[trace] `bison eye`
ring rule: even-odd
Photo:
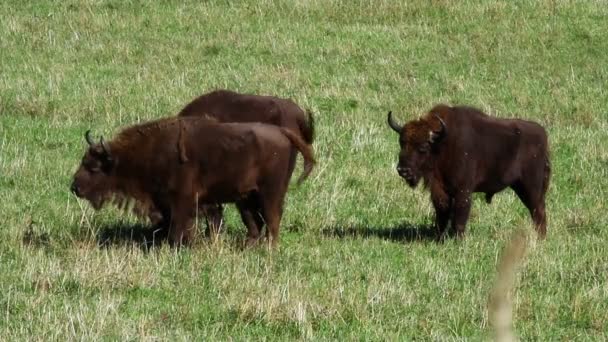
[[[421,153],[425,153],[425,154],[429,152],[429,146],[425,145],[423,145],[419,147],[418,150]]]
[[[91,173],[97,173],[101,171],[101,167],[95,163],[86,163],[84,166],[85,169]]]

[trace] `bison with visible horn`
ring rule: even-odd
[[[413,188],[423,179],[425,186],[430,189],[431,199],[436,215],[435,222],[441,240],[445,237],[447,224],[450,220],[452,229],[459,237],[464,234],[471,206],[471,196],[473,192],[485,192],[486,200],[490,204],[493,195],[508,187],[512,188],[530,212],[540,238],[546,237],[546,227],[545,196],[549,183],[551,171],[547,135],[543,127],[534,122],[517,119],[502,119],[491,117],[474,108],[463,106],[452,107],[441,104],[432,108],[428,114],[418,120],[409,121],[403,126],[393,120],[392,112],[388,112],[388,124],[399,136],[400,151],[397,172]]]
[[[178,116],[207,116],[222,122],[259,122],[287,128],[300,136],[311,150],[314,136],[314,119],[311,112],[302,110],[296,103],[291,100],[278,97],[238,93],[230,90],[215,90],[199,96],[191,101],[179,112]],[[207,205],[204,211],[208,219],[208,226],[211,233],[216,233],[219,229],[221,223],[223,210],[221,205]],[[288,172],[290,176],[295,166],[297,150],[293,148]]]
[[[298,183],[305,179],[312,170],[314,163],[313,151],[299,136],[288,129],[264,124],[223,123],[203,118],[183,118],[163,119],[126,128],[113,141],[105,142],[102,137],[97,144],[91,139],[89,131],[84,135],[89,146],[74,177],[70,190],[77,196],[88,200],[96,210],[101,208],[104,203],[114,197],[120,199],[135,199],[138,214],[148,214],[168,236],[172,244],[180,245],[189,243],[192,238],[193,222],[201,204],[235,202],[243,221],[247,228],[247,245],[256,243],[264,224],[269,243],[275,246],[278,241],[279,225],[282,216],[284,199],[289,182],[292,148],[296,149],[304,156],[304,169]]]

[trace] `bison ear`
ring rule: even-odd
[[[388,123],[391,128],[396,132],[401,135],[402,127],[393,119],[392,115],[392,111],[389,111],[388,114]]]
[[[433,144],[437,143],[443,139],[446,136],[447,132],[447,128],[445,123],[441,118],[440,116],[433,112],[434,118],[435,116],[438,120],[440,124],[440,130],[430,131],[429,138],[429,143]]]

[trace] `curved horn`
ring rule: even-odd
[[[94,145],[94,143],[90,135],[91,130],[87,130],[85,133],[85,139],[89,145],[90,146]]]
[[[100,144],[102,148],[102,149],[106,155],[106,156],[110,157],[110,150],[106,143],[105,142],[102,135],[101,137],[100,135]]]
[[[435,113],[432,114],[439,120],[441,127],[441,129],[437,131],[432,131],[431,133],[431,137],[430,142],[432,143],[444,137],[447,133],[447,127],[445,123],[440,116]]]
[[[388,116],[388,123],[391,128],[395,131],[400,134],[402,130],[402,126],[401,126],[396,122],[394,120],[392,116],[392,111],[389,111]]]
[[[434,115],[439,121],[441,125],[441,130],[442,134],[448,133],[447,132],[447,130],[445,122],[442,120],[440,116],[435,113],[434,114]]]

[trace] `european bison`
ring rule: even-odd
[[[291,100],[277,97],[237,93],[229,90],[215,90],[195,98],[179,112],[178,116],[208,116],[216,119],[221,122],[259,122],[288,128],[299,135],[309,146],[313,143],[314,133],[314,119],[310,111],[306,112]]]
[[[451,107],[441,104],[436,106],[425,116],[418,120],[409,121],[403,126],[396,123],[392,117],[392,113],[388,112],[388,125],[399,134],[400,153],[397,171],[411,187],[415,187],[422,178],[426,187],[430,188],[431,198],[436,214],[436,225],[441,240],[445,236],[447,223],[451,220],[452,229],[461,237],[464,233],[471,206],[471,193],[476,192],[486,193],[486,201],[490,203],[493,195],[507,187],[511,187],[529,210],[540,238],[544,238],[546,234],[545,196],[549,183],[551,171],[549,156],[547,135],[543,127],[536,123],[518,119],[505,119],[493,118],[474,108],[462,106]]]
[[[178,116],[206,116],[214,118],[221,122],[259,122],[288,128],[300,136],[311,149],[314,136],[314,119],[310,111],[306,112],[291,100],[272,96],[267,96],[243,94],[227,90],[215,90],[195,98],[179,112]],[[223,210],[221,205],[207,205],[203,210],[206,214],[211,233],[217,232],[221,223]],[[297,151],[293,149],[289,166],[289,175],[291,175],[295,166]]]
[[[89,146],[75,175],[70,190],[77,196],[88,200],[96,210],[112,198],[136,200],[138,214],[159,215],[158,224],[169,236],[169,241],[177,246],[191,242],[193,226],[199,204],[235,202],[239,210],[248,231],[246,244],[251,245],[258,240],[262,227],[266,223],[268,242],[275,246],[278,241],[279,225],[283,210],[283,204],[290,177],[289,168],[293,146],[304,156],[304,168],[299,183],[308,176],[314,165],[313,151],[299,136],[288,129],[264,124],[221,123],[203,118],[168,118],[126,128],[113,141],[105,142],[101,137],[99,143],[94,143],[88,132],[84,135]]]

